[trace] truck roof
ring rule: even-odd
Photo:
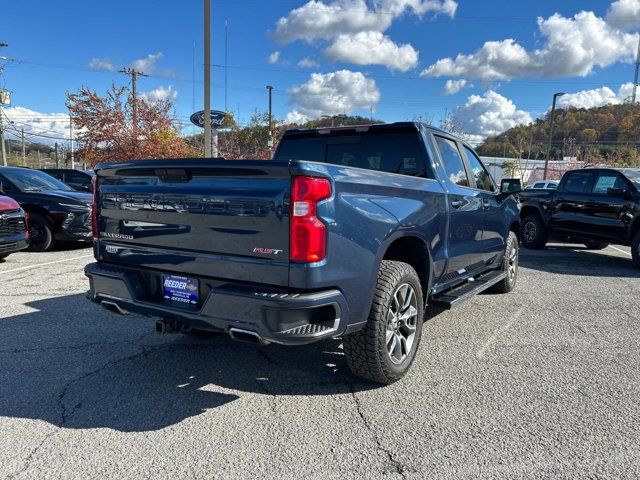
[[[337,134],[355,131],[359,132],[372,131],[378,131],[383,132],[387,131],[418,130],[421,126],[445,135],[451,135],[451,134],[430,125],[419,122],[393,122],[395,123],[357,125],[330,127],[323,127],[312,129],[292,129],[284,132],[283,137],[294,136],[316,136],[337,133]]]

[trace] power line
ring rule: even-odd
[[[602,82],[547,80],[524,80],[515,78],[502,80],[510,83],[540,85],[569,85],[602,86]],[[99,70],[67,65],[45,63],[19,59],[14,58],[13,60],[24,64],[47,68],[65,69],[70,70],[106,74],[112,74],[115,72],[108,70]],[[227,65],[229,69],[258,71],[278,73],[290,73],[304,76],[308,76],[310,72],[306,70],[289,69],[281,68],[259,67],[251,65]],[[422,77],[418,74],[414,75],[400,75],[368,74],[366,78],[378,79],[401,80],[416,80],[425,82],[429,81],[442,82],[443,78],[426,77]],[[169,75],[147,74],[149,78],[172,80],[184,83],[193,83],[201,84],[204,82],[174,75]],[[228,89],[239,90],[262,91],[262,87],[237,86],[233,87],[229,86]],[[211,68],[225,69],[225,64],[212,64]],[[218,88],[224,88],[224,84],[211,83]]]

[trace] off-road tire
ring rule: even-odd
[[[635,236],[631,246],[632,256],[633,261],[636,266],[640,268],[640,231],[638,231]]]
[[[587,241],[583,241],[583,243],[587,249],[592,250],[602,250],[608,247],[610,243],[606,242],[602,242],[595,240],[585,240]]]
[[[347,364],[354,374],[377,383],[390,384],[402,378],[409,369],[414,359],[419,346],[422,329],[424,311],[423,298],[420,280],[414,268],[408,264],[401,262],[384,260],[381,265],[377,280],[372,304],[366,325],[362,330],[343,336],[343,343]],[[389,311],[395,294],[405,283],[414,289],[416,300],[417,317],[415,321],[415,332],[411,346],[404,359],[399,364],[393,363],[387,348],[387,327]]]
[[[28,227],[30,235],[30,242],[28,250],[34,252],[42,252],[50,250],[54,244],[54,238],[52,228],[50,224],[45,217],[37,214],[30,214],[28,220]],[[35,229],[39,229],[37,234],[31,233]]]
[[[6,258],[7,258],[9,254],[1,254],[0,257],[0,261],[2,261]]]
[[[515,287],[517,282],[519,257],[519,244],[518,239],[514,232],[510,232],[506,242],[505,251],[502,262],[501,270],[507,274],[506,278],[491,287],[488,291],[495,293],[510,293]]]
[[[530,214],[524,217],[522,221],[522,243],[526,248],[539,250],[545,248],[548,238],[547,230],[539,214]]]

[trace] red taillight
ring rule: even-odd
[[[294,177],[292,181],[290,231],[290,261],[298,263],[313,263],[325,259],[327,242],[325,225],[317,216],[317,203],[331,196],[331,184],[327,179],[311,177]]]
[[[91,215],[92,235],[94,239],[98,239],[98,224],[97,211],[98,197],[97,178],[93,177],[92,181],[93,195],[93,200],[91,210]]]

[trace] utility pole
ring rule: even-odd
[[[2,105],[0,101],[0,155],[3,166],[7,166],[7,157],[5,149],[4,129],[3,122],[3,116]]]
[[[639,79],[640,71],[640,37],[639,39],[637,57],[636,61],[634,81],[632,99],[632,105],[635,105],[637,96],[637,91]]]
[[[3,121],[3,117],[4,113],[2,108],[4,103],[4,97],[3,92],[4,91],[0,90],[0,158],[3,166],[7,166],[7,155],[5,149],[4,128]],[[0,47],[5,47],[9,45],[4,42],[0,42]],[[2,73],[3,69],[0,65],[0,73]],[[4,58],[0,57],[0,61]]]
[[[269,159],[273,158],[272,157],[273,141],[273,135],[272,112],[272,92],[274,87],[270,85],[267,86],[268,94],[268,124],[269,138],[268,143],[269,155]]]
[[[210,86],[210,74],[211,66],[210,62],[211,54],[210,52],[211,44],[210,36],[211,32],[211,0],[204,0],[204,140],[205,158],[210,158],[212,154],[212,147],[211,143],[212,139],[211,130],[211,109]]]
[[[73,142],[72,118],[69,114],[69,131],[70,145],[70,149],[71,169],[75,169],[74,147]]]
[[[228,23],[225,19],[225,57],[224,72],[225,76],[224,83],[224,109],[226,114],[228,112],[227,107],[228,96],[227,92],[228,88]]]
[[[55,144],[55,164],[56,168],[60,168],[59,153],[59,144],[57,141]]]
[[[548,145],[547,153],[545,161],[545,164],[543,176],[543,180],[547,179],[548,172],[548,168],[549,160],[551,152],[553,136],[554,128],[554,124],[555,114],[557,99],[566,93],[559,92],[554,94],[550,119],[550,129]]]
[[[139,72],[132,68],[125,68],[118,73],[123,73],[131,78],[132,88],[132,120],[134,131],[136,130],[137,124],[137,76],[145,77],[149,76],[143,72]]]
[[[23,166],[27,166],[26,159],[26,150],[25,143],[24,128],[21,128],[21,136],[22,156],[22,160]]]

